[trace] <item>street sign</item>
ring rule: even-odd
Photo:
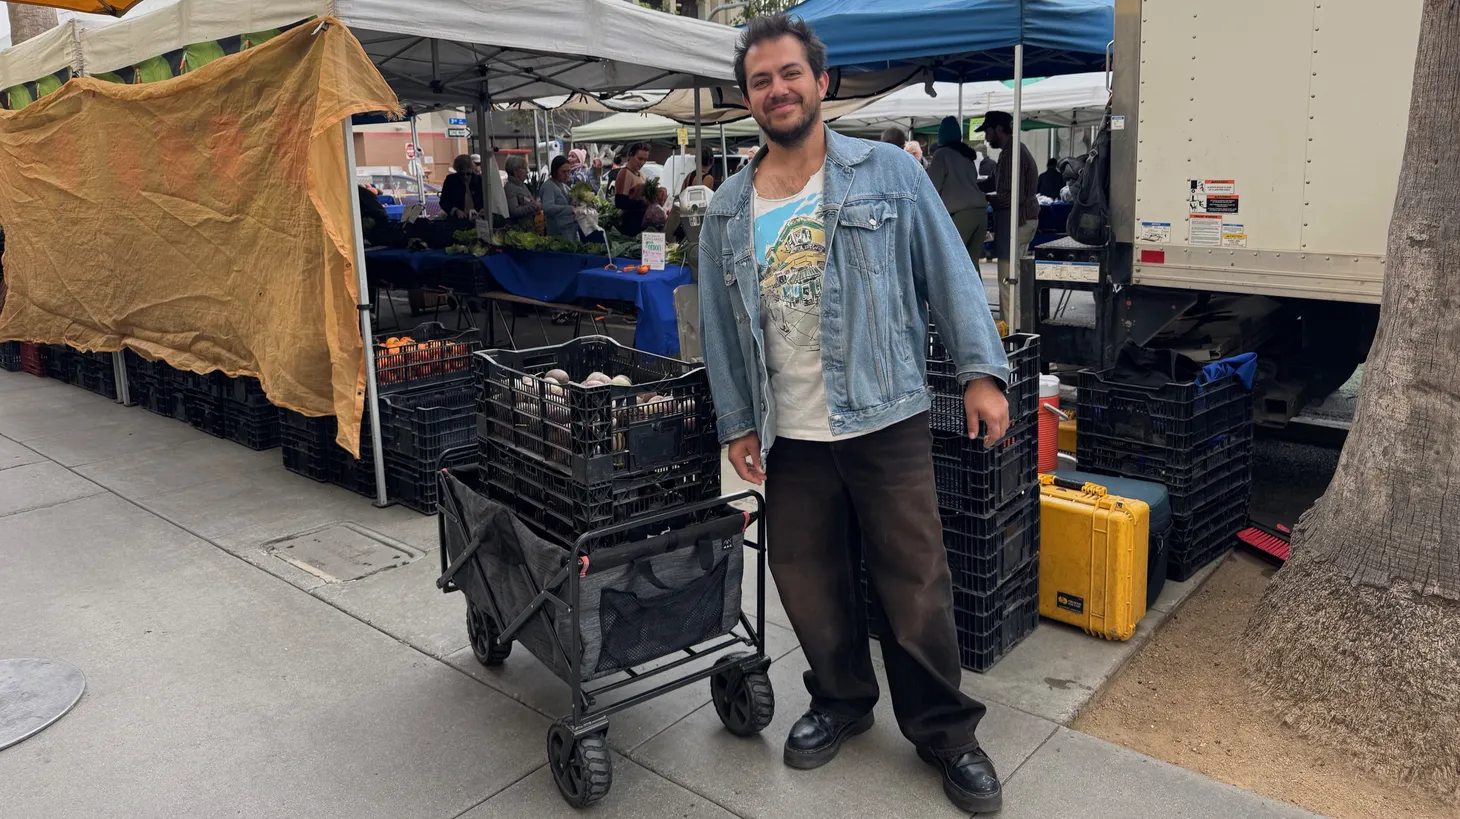
[[[455,126],[465,126],[467,122],[466,118],[462,117],[448,117],[448,125]]]
[[[446,130],[446,136],[449,138],[469,138],[471,133],[469,128],[465,127],[448,127]]]
[[[416,155],[416,148],[413,143],[408,142],[406,145],[406,156],[408,160],[413,160]]]

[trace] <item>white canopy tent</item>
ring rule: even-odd
[[[564,93],[611,96],[647,88],[672,89],[734,85],[732,58],[738,31],[726,26],[654,11],[623,0],[435,0],[419,5],[390,0],[178,0],[172,4],[101,27],[84,27],[71,22],[21,46],[0,53],[0,89],[29,82],[68,67],[79,76],[114,71],[192,45],[291,25],[317,17],[334,16],[350,28],[405,105],[422,108],[468,105],[478,108],[478,131],[488,135],[490,106]],[[386,503],[383,453],[377,411],[370,412],[378,502]],[[355,263],[362,301],[368,289],[362,237],[357,229]],[[355,183],[354,142],[348,122],[343,131],[350,183]],[[365,357],[369,403],[378,402],[373,356]],[[369,310],[361,309],[361,329],[368,350],[372,337]],[[496,172],[485,173],[488,189],[496,187]],[[358,199],[350,197],[355,221],[359,225]]]
[[[849,133],[875,133],[887,125],[896,124],[905,127],[911,120],[921,127],[957,113],[958,85],[953,83],[935,83],[936,96],[929,96],[925,83],[910,86],[876,99],[829,101],[823,105],[823,115],[837,130]],[[623,142],[638,139],[671,139],[681,121],[662,112],[678,110],[680,103],[668,99],[685,91],[671,94],[633,94],[602,101],[557,97],[534,101],[538,107],[606,111],[637,103],[643,113],[618,113],[574,128],[571,135],[576,142]],[[1108,93],[1103,73],[1064,76],[1025,82],[1022,105],[1024,117],[1063,127],[1097,124],[1102,120]],[[1013,89],[1007,84],[997,81],[964,84],[964,111],[977,117],[990,110],[1012,110]],[[755,136],[759,131],[743,110],[739,112],[741,119],[725,124],[725,135],[730,138]]]

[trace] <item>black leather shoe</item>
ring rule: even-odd
[[[929,750],[918,748],[918,757],[942,771],[945,794],[956,807],[968,813],[987,813],[1000,810],[1002,803],[1001,786],[992,762],[981,748],[951,758],[939,757]]]
[[[874,725],[873,715],[869,713],[858,719],[852,719],[812,708],[793,725],[786,742],[784,752],[784,761],[787,766],[804,770],[814,769],[831,761],[837,754],[842,744],[847,738],[866,732]]]

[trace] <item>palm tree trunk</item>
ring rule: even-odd
[[[1460,574],[1460,485],[1452,485],[1460,471],[1460,224],[1455,216],[1454,201],[1460,178],[1460,0],[1425,0],[1417,53],[1406,145],[1390,229],[1380,323],[1365,371],[1357,413],[1335,475],[1324,497],[1303,517],[1293,536],[1293,558],[1274,578],[1251,620],[1246,668],[1262,699],[1278,709],[1286,722],[1315,739],[1347,749],[1372,766],[1422,784],[1460,802]]]
[[[34,37],[58,25],[57,11],[53,8],[13,3],[7,3],[11,34],[11,44],[16,45]]]

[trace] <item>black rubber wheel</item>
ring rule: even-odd
[[[604,731],[576,739],[566,725],[560,722],[550,727],[547,739],[547,751],[548,763],[560,793],[568,804],[575,808],[582,808],[603,798],[610,789],[612,781],[612,763]]]
[[[485,611],[469,603],[467,610],[467,629],[472,649],[477,660],[484,666],[492,666],[499,665],[506,660],[512,651],[513,644],[510,640],[501,644],[496,641],[500,631],[492,617]]]
[[[715,675],[710,679],[712,702],[723,724],[734,735],[744,737],[757,735],[772,723],[775,710],[775,700],[772,686],[767,673],[760,671],[749,671],[738,674],[724,672]],[[731,656],[748,657],[748,653]]]

